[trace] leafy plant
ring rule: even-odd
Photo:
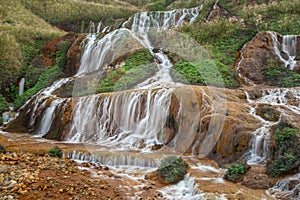
[[[241,176],[242,175],[246,173],[247,169],[246,170],[246,165],[243,163],[239,163],[232,165],[233,166],[227,168],[227,171],[225,177],[226,178],[229,180],[236,182]]]
[[[52,148],[48,151],[48,154],[52,157],[56,157],[61,158],[63,154],[62,150],[57,146],[56,146]]]
[[[174,65],[172,70],[171,75],[174,81],[183,82],[191,84],[204,85],[222,86],[231,87],[235,87],[239,85],[237,81],[237,75],[221,63],[210,60],[202,60],[194,63],[188,62],[179,62]]]
[[[67,57],[66,55],[68,50],[71,45],[71,43],[66,41],[62,41],[59,45],[58,47],[58,51],[56,53],[56,63],[62,70],[65,66],[67,61]]]
[[[136,84],[141,82],[150,76],[154,74],[157,70],[156,64],[150,64],[153,60],[152,56],[147,49],[142,49],[128,56],[127,60],[125,62],[125,66],[119,68],[106,71],[106,75],[103,79],[99,81],[99,84],[96,91],[98,93],[108,92],[130,89]]]
[[[186,172],[188,165],[183,161],[181,157],[174,156],[170,156],[165,158],[161,161],[161,164],[158,170],[158,176],[161,182],[162,181],[164,183],[176,183],[181,180],[182,180]]]

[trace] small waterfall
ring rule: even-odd
[[[193,177],[192,177],[188,174],[186,174],[183,180],[179,182],[175,185],[166,187],[159,191],[163,194],[165,200],[166,199],[171,200],[175,199],[192,200],[203,200],[207,198],[204,198],[204,193],[201,193],[201,191],[198,191],[197,187],[198,187]]]
[[[98,153],[92,154],[88,152],[70,151],[66,152],[64,152],[63,157],[78,161],[89,162],[97,164],[98,163],[102,165],[109,166],[126,166],[143,167],[147,167],[156,168],[158,167],[160,163],[160,159],[148,156],[143,157],[138,154],[129,155],[123,154],[114,153],[114,154],[110,152],[108,153]]]
[[[53,100],[48,108],[46,108],[42,115],[43,115],[42,119],[41,119],[39,127],[36,133],[35,137],[42,137],[47,134],[51,127],[53,118],[54,116],[55,109],[58,107],[56,106],[63,102],[63,100]],[[44,105],[43,105],[44,107],[46,106]],[[44,104],[46,103],[45,101]]]
[[[275,186],[270,189],[269,189],[268,193],[269,192],[278,199],[282,199],[282,200],[286,199],[295,200],[299,200],[300,198],[300,173],[297,174],[291,177],[280,180],[275,184]]]
[[[246,154],[250,154],[246,157],[248,157],[247,162],[250,165],[258,165],[265,164],[264,161],[268,160],[270,157],[270,152],[269,147],[271,134],[270,136],[270,128],[279,122],[280,120],[277,122],[271,122],[264,119],[258,115],[256,113],[256,108],[250,107],[250,112],[249,112],[253,117],[257,119],[261,122],[262,126],[253,132],[253,136],[251,140],[251,150]],[[249,98],[249,95],[246,91],[245,94],[249,103],[253,103],[254,101]]]
[[[268,32],[271,36],[272,37],[274,50],[279,59],[284,63],[285,67],[289,68],[290,70],[294,70],[296,66],[296,59],[295,61],[296,55],[297,39],[296,35],[284,35],[282,38],[282,42],[281,44],[279,43],[277,34],[274,32]],[[282,53],[286,54],[286,56],[284,55],[282,55]]]
[[[278,111],[282,111],[282,107],[286,108],[298,115],[300,115],[300,88],[295,88],[291,89],[268,89],[261,91],[261,96],[254,100],[250,99],[249,95],[246,91],[245,93],[248,103],[265,104],[273,105],[278,106]],[[280,119],[276,122],[267,121],[261,117],[256,114],[256,107],[250,107],[250,114],[261,122],[262,126],[256,130],[253,134],[250,153],[250,157],[248,160],[248,164],[257,165],[262,163],[269,158],[270,154],[269,150],[270,134],[270,128],[275,125],[279,123]]]
[[[19,93],[18,93],[20,97],[22,95],[24,91],[25,79],[26,78],[22,78],[20,82],[19,83]]]

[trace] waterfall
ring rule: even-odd
[[[135,14],[134,17],[130,18],[125,22],[123,24],[122,28],[112,31],[99,40],[97,40],[96,34],[89,34],[82,59],[80,68],[77,74],[78,75],[95,72],[104,68],[112,63],[118,58],[136,50],[143,48],[147,48],[151,52],[152,56],[158,60],[158,71],[156,75],[139,84],[135,89],[148,89],[159,88],[169,86],[173,82],[169,73],[172,66],[171,62],[167,55],[164,53],[163,49],[159,49],[159,52],[154,50],[156,47],[150,39],[152,33],[156,33],[178,27],[186,23],[193,23],[196,19],[202,7],[196,7],[198,8],[184,9],[179,9],[163,12],[144,12]],[[90,28],[94,29],[94,25]]]
[[[41,119],[39,127],[36,133],[35,137],[42,137],[47,134],[51,127],[54,114],[55,110],[59,104],[63,102],[63,100],[53,100],[50,106],[44,110],[42,119]],[[46,106],[44,105],[43,105],[44,107]],[[44,104],[46,103],[45,101]]]
[[[128,155],[120,153],[113,154],[112,152],[105,153],[97,153],[93,154],[86,152],[72,151],[68,151],[63,154],[63,157],[82,162],[89,162],[102,165],[109,166],[122,166],[143,167],[148,167],[155,168],[159,167],[160,159],[154,157],[146,156],[140,156],[135,154],[133,155]]]
[[[295,200],[300,199],[300,174],[298,173],[293,176],[280,180],[271,188],[269,190],[270,193],[278,199],[286,199]]]
[[[78,142],[88,142],[108,144],[122,144],[122,146],[137,147],[141,145],[148,145],[156,143],[162,143],[161,138],[157,137],[165,125],[168,114],[171,101],[171,92],[167,89],[161,89],[156,91],[147,90],[139,91],[134,91],[130,93],[126,92],[117,93],[111,96],[99,96],[95,95],[86,97],[78,98],[74,105],[71,129],[68,138],[69,141]]]
[[[271,36],[273,44],[274,50],[279,59],[284,63],[285,67],[289,68],[290,70],[294,70],[296,66],[296,59],[295,61],[296,55],[297,39],[296,35],[285,35],[282,37],[282,41],[281,44],[278,40],[278,37],[276,33],[274,32],[268,32]],[[285,54],[284,56],[282,53],[282,52]]]
[[[262,123],[262,127],[258,128],[257,130],[253,132],[253,136],[251,140],[251,147],[250,154],[249,158],[247,162],[250,165],[257,165],[264,164],[264,161],[269,159],[270,157],[270,152],[269,147],[271,134],[270,136],[270,128],[278,122],[270,122],[265,120],[256,114],[256,112],[255,108],[251,107],[250,110],[250,114],[260,121]]]
[[[175,185],[167,187],[159,191],[163,194],[163,195],[165,199],[170,199],[168,200],[177,199],[192,200],[196,200],[207,199],[205,198],[204,197],[204,193],[202,193],[197,189],[197,185],[195,182],[194,178],[187,174],[182,181],[179,182]]]
[[[20,97],[22,95],[24,91],[25,79],[26,78],[22,78],[20,82],[19,83],[19,93],[18,93]]]
[[[262,126],[253,132],[253,136],[251,142],[251,150],[247,153],[251,155],[248,158],[248,164],[255,165],[263,164],[265,160],[269,159],[270,157],[269,145],[270,141],[270,128],[280,122],[280,116],[277,122],[268,121],[257,115],[256,111],[256,107],[250,107],[250,114],[259,121],[261,122]],[[261,96],[254,100],[250,98],[248,93],[246,91],[245,93],[248,103],[255,104],[253,103],[260,104],[266,104],[278,106],[277,110],[284,112],[283,107],[293,112],[298,115],[300,115],[300,88],[296,88],[292,89],[268,89],[261,91]]]

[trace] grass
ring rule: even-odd
[[[48,22],[53,24],[64,22],[77,22],[81,23],[83,21],[93,21],[98,22],[102,20],[103,22],[113,19],[126,18],[139,10],[131,6],[125,6],[120,3],[116,3],[116,1],[101,1],[93,2],[95,1],[90,1],[58,0],[45,0],[41,2],[40,0],[20,0],[25,7],[33,13],[40,17],[44,19]]]

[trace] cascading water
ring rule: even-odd
[[[298,173],[293,176],[280,180],[271,188],[269,190],[270,193],[278,199],[282,199],[283,200],[285,199],[296,200],[300,199],[300,174]]]
[[[295,61],[296,55],[297,39],[296,35],[285,35],[282,37],[282,41],[281,44],[278,40],[278,37],[276,33],[274,32],[267,32],[271,35],[275,52],[279,59],[284,63],[285,67],[289,68],[290,70],[294,70],[296,66],[296,59]],[[282,52],[287,55],[286,56],[281,53]]]
[[[20,97],[22,95],[24,91],[25,79],[26,78],[22,78],[20,82],[19,83],[19,93],[18,93]]]
[[[45,109],[43,116],[40,122],[40,125],[37,131],[35,136],[38,137],[42,137],[46,134],[47,134],[51,127],[54,113],[57,106],[59,104],[63,102],[63,100],[53,100],[48,108]],[[45,104],[47,102],[43,103]],[[46,107],[45,106],[45,105],[42,106]]]
[[[162,143],[161,138],[159,138],[159,134],[165,125],[168,114],[171,101],[171,94],[169,90],[165,89],[161,89],[156,91],[134,91],[130,93],[123,92],[110,96],[105,97],[99,96],[91,96],[79,98],[77,102],[74,105],[73,116],[72,121],[73,121],[68,141],[79,142],[88,142],[108,144],[122,144],[123,147],[127,146],[132,147],[138,147],[143,144],[148,145],[156,143]]]
[[[249,94],[246,92],[247,99],[248,103],[263,104],[267,104],[277,106],[277,111],[282,111],[283,108],[287,109],[296,114],[300,116],[300,88],[295,88],[291,89],[271,89],[263,90],[260,97],[254,100],[250,99]],[[250,107],[250,114],[261,122],[262,126],[255,131],[253,135],[251,146],[250,155],[248,158],[248,164],[256,165],[261,164],[270,157],[269,144],[271,135],[270,134],[270,128],[280,122],[280,117],[277,122],[272,121],[268,121],[264,119],[256,113],[256,107]]]
[[[256,114],[256,109],[252,107],[250,109],[250,114],[260,121],[261,121],[262,125],[263,126],[259,128],[254,132],[253,133],[253,137],[251,141],[251,146],[250,155],[247,162],[250,165],[257,165],[264,164],[264,161],[269,159],[270,157],[270,149],[269,151],[270,139],[271,135],[270,134],[270,128],[278,122],[273,122],[267,121],[262,118]]]
[[[158,60],[158,71],[156,75],[141,83],[135,88],[140,89],[150,89],[163,87],[173,82],[169,73],[172,66],[171,62],[166,54],[165,54],[161,48],[159,51],[155,51],[155,47],[150,40],[149,34],[163,30],[167,30],[173,28],[183,25],[185,22],[190,23],[194,22],[199,14],[201,7],[196,8],[177,10],[162,12],[146,12],[135,14],[133,18],[131,18],[123,24],[123,27],[112,32],[104,36],[104,37],[97,41],[95,33],[88,36],[88,43],[85,48],[84,54],[83,54],[80,68],[77,74],[79,75],[96,71],[101,69],[106,66],[111,64],[117,58],[128,53],[128,48],[131,51],[137,50],[142,48],[146,48],[151,52],[152,56]],[[125,28],[128,24],[132,24],[129,29]]]

